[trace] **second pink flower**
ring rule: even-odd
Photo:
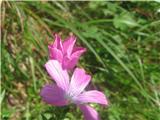
[[[78,61],[80,57],[86,50],[85,48],[81,47],[79,47],[75,46],[76,38],[75,36],[69,36],[62,44],[62,41],[59,35],[57,34],[55,34],[55,40],[53,44],[51,44],[48,46],[49,50],[49,55],[50,59],[57,60],[61,63],[62,63],[63,70],[64,69],[70,70],[74,68]]]

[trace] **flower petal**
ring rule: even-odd
[[[86,74],[84,69],[76,68],[72,76],[70,84],[69,91],[70,96],[76,96],[80,94],[85,88],[87,86],[91,79],[91,76]]]
[[[45,65],[45,67],[47,71],[52,78],[53,79],[54,79],[58,86],[64,90],[64,91],[68,91],[69,83],[69,76],[66,70],[63,70],[61,64],[56,60],[49,60]]]
[[[49,85],[45,85],[42,89],[40,93],[41,97],[42,97],[43,101],[49,104],[57,106],[62,106],[67,105],[67,101],[64,96],[65,96],[65,92],[59,87],[56,85],[51,84]]]
[[[54,48],[50,45],[48,46],[49,50],[49,55],[50,59],[52,59],[57,60],[61,63],[63,59],[63,55],[61,51],[59,49],[55,48]]]
[[[96,110],[88,105],[79,105],[79,107],[82,112],[84,116],[84,119],[87,120],[100,120],[100,118]]]
[[[73,69],[76,65],[78,61],[79,58],[77,57],[68,58],[66,55],[63,59],[63,68],[69,70]]]
[[[73,99],[74,103],[78,104],[89,103],[97,103],[105,105],[109,104],[108,103],[108,102],[105,96],[102,92],[95,90],[90,90],[92,91],[88,91],[84,92],[77,96],[73,97]]]
[[[71,56],[72,51],[76,41],[76,37],[74,36],[69,36],[64,42],[63,44],[64,54],[67,54],[67,56]]]
[[[58,34],[54,34],[55,38],[54,44],[51,46],[54,47],[62,51],[63,51],[63,48],[60,36]]]
[[[73,56],[80,57],[85,51],[86,53],[86,48],[80,47],[74,47],[72,54],[72,58]]]
[[[86,51],[84,48],[82,48],[79,50],[74,52],[72,55],[68,57],[69,56],[64,56],[63,61],[63,68],[67,69],[70,70],[68,69],[73,69],[76,65],[78,61],[81,54]]]

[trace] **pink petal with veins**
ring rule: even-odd
[[[84,116],[84,120],[100,120],[100,118],[96,110],[88,105],[79,105],[79,107],[82,112]]]
[[[91,91],[86,91],[77,96],[74,97],[73,100],[76,104],[91,103],[98,103],[103,105],[107,105],[108,103],[108,102],[105,96],[102,92],[95,90],[89,90]]]
[[[57,106],[63,106],[68,104],[68,103],[64,96],[65,96],[65,92],[59,87],[56,85],[52,85],[54,84],[50,85],[52,84],[48,85],[45,85],[42,89],[40,93],[41,97],[42,97],[43,101],[49,104]]]
[[[71,96],[75,96],[79,95],[82,91],[84,91],[85,88],[89,83],[91,79],[91,76],[87,74],[86,74],[84,69],[76,68],[72,76],[69,89],[69,94],[70,92]]]
[[[49,60],[45,65],[45,67],[47,71],[52,78],[57,83],[57,87],[58,86],[64,90],[64,91],[68,91],[69,85],[69,76],[66,70],[62,69],[62,65],[56,60]]]

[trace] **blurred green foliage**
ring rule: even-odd
[[[113,2],[97,1],[84,2],[78,1],[74,2],[74,1],[67,2],[63,1],[45,2],[47,1],[31,2],[11,2],[3,1],[1,8],[2,33],[1,48],[1,66],[2,76],[0,102],[2,106],[1,115],[3,120],[56,120],[75,120],[83,118],[82,113],[72,105],[64,107],[53,107],[43,103],[39,95],[40,90],[45,84],[51,81],[45,70],[44,65],[48,58],[48,54],[47,45],[53,41],[52,32],[57,32],[61,34],[63,38],[67,37],[71,32],[77,36],[77,42],[88,49],[87,53],[80,59],[78,66],[83,67],[93,76],[91,87],[104,91],[110,102],[109,106],[106,108],[96,105],[94,105],[103,120],[159,120],[160,116],[160,38],[160,3],[155,1],[148,2],[124,1]]]

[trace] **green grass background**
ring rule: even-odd
[[[160,120],[160,3],[156,1],[146,2],[131,1],[126,2],[122,1],[116,2],[93,1],[87,2],[75,2],[53,1],[47,2],[42,0],[38,2],[10,2],[4,1],[1,5],[1,28],[2,32],[1,43],[1,76],[2,74],[0,102],[2,107],[1,112],[1,119],[4,120],[81,120],[83,117],[81,112],[73,105],[62,107],[53,107],[43,103],[39,95],[40,89],[47,83],[51,81],[44,68],[44,64],[48,61],[48,52],[47,45],[53,41],[52,32],[58,32],[64,38],[71,34],[77,35],[77,44],[86,47],[87,51],[79,61],[78,66],[85,68],[88,73],[92,75],[91,87],[104,91],[110,103],[108,107],[104,108],[96,104],[92,104],[99,113],[102,120]]]

